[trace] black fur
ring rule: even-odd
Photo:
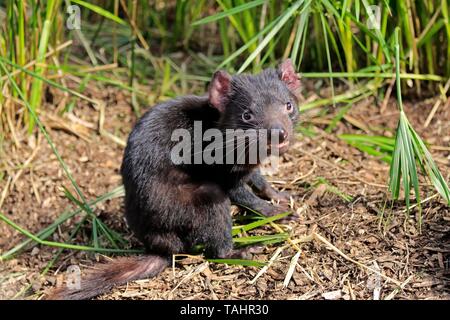
[[[214,257],[224,257],[232,251],[230,206],[231,202],[249,206],[268,215],[275,209],[252,193],[244,186],[250,177],[264,184],[264,188],[271,188],[259,174],[250,175],[257,166],[245,165],[174,165],[170,158],[171,148],[177,143],[170,140],[172,133],[176,128],[183,128],[193,132],[193,121],[202,121],[204,130],[211,128],[226,129],[268,129],[275,122],[285,126],[292,136],[293,125],[298,116],[295,96],[280,79],[279,70],[267,69],[257,75],[239,75],[232,77],[230,91],[227,96],[223,114],[210,105],[208,97],[189,96],[169,101],[158,105],[149,110],[138,122],[130,135],[123,160],[122,174],[126,192],[126,217],[130,227],[144,244],[149,252],[169,256],[176,253],[189,251],[195,244],[206,244],[206,255]],[[243,123],[242,114],[246,110],[252,112],[255,120],[251,123]],[[287,101],[294,105],[294,110],[291,115],[286,115],[281,111]]]
[[[288,141],[292,139],[294,124],[298,116],[296,95],[292,88],[298,89],[299,81],[289,61],[278,70],[268,69],[257,75],[239,75],[231,77],[222,71],[215,74],[207,96],[187,96],[162,103],[151,108],[136,124],[129,137],[121,169],[125,191],[125,214],[129,226],[136,236],[146,247],[148,255],[140,257],[119,258],[92,271],[81,281],[82,288],[74,289],[58,287],[46,298],[51,299],[86,299],[107,291],[115,285],[142,278],[155,276],[169,264],[173,254],[191,251],[196,244],[205,245],[205,255],[209,257],[246,257],[246,251],[234,250],[231,235],[232,222],[230,212],[231,203],[241,204],[269,215],[285,211],[271,205],[250,191],[250,186],[263,198],[283,198],[260,174],[256,164],[189,164],[175,165],[171,159],[171,150],[178,143],[171,139],[174,129],[185,129],[192,133],[195,121],[201,121],[203,131],[213,127],[222,131],[229,129],[260,129],[281,128],[287,133]],[[244,112],[252,113],[251,120],[243,120]],[[293,109],[288,112],[287,102],[292,103]]]

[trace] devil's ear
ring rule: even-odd
[[[226,72],[222,70],[218,70],[220,71],[215,72],[213,76],[212,80],[209,86],[209,100],[211,104],[221,112],[225,111],[225,105],[227,104],[231,87],[231,76]]]
[[[295,96],[299,96],[300,95],[301,83],[300,78],[295,71],[294,67],[291,60],[287,59],[279,65],[278,70],[279,75],[280,79],[281,80],[285,83],[288,88]]]

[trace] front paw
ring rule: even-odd
[[[280,222],[286,222],[295,220],[298,218],[291,208],[287,205],[275,205],[267,203],[268,204],[263,205],[256,209],[254,210],[262,214],[267,217],[269,217],[284,213],[290,212],[290,214],[283,218],[278,220]]]
[[[262,250],[261,247],[255,246],[251,246],[243,248],[235,249],[230,250],[227,254],[220,258],[231,259],[241,259],[250,260],[252,259],[254,254],[257,253],[261,253]]]
[[[269,189],[265,190],[265,193],[269,199],[283,203],[289,203],[290,201],[290,195],[288,192],[284,191],[278,191],[272,188],[267,188]]]

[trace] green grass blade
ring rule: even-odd
[[[85,209],[92,214],[94,213],[88,204],[86,199],[84,195],[70,172],[66,164],[60,155],[43,125],[33,109],[26,99],[23,93],[19,88],[16,82],[12,78],[10,74],[1,60],[0,62],[0,68],[6,73],[11,84],[18,93],[21,98],[25,104],[30,114],[41,131],[48,143],[53,153],[56,157],[67,177],[76,191],[78,195],[82,200]]]
[[[269,223],[283,218],[291,214],[291,212],[287,212],[264,218],[246,225],[233,227],[232,234],[234,236],[239,234],[243,232],[249,231],[258,227],[269,224]]]
[[[259,38],[267,32],[271,30],[274,25],[280,21],[281,17],[278,17],[273,21],[266,26],[256,35],[251,39],[247,41],[244,45],[237,50],[222,62],[217,68],[218,69],[222,68],[240,55],[246,50],[253,44],[257,42]]]
[[[42,240],[44,240],[52,234],[56,230],[58,226],[62,225],[63,223],[84,211],[80,208],[76,209],[77,210],[62,213],[53,223],[36,233],[36,237]],[[111,191],[104,194],[98,197],[89,203],[90,206],[94,206],[107,200],[113,199],[124,195],[124,190],[123,186],[119,186]],[[0,256],[0,260],[4,261],[11,258],[16,254],[22,250],[32,246],[27,246],[34,241],[31,239],[27,239],[17,245],[13,248],[4,253]]]
[[[205,259],[210,262],[223,264],[234,265],[249,266],[258,267],[262,267],[266,265],[266,264],[267,263],[254,260],[238,259]]]
[[[0,219],[13,228],[22,234],[26,236],[32,240],[42,245],[47,246],[67,249],[85,251],[105,253],[143,253],[143,250],[123,249],[118,249],[104,248],[100,247],[98,248],[86,246],[76,245],[58,242],[43,240],[18,225],[9,219],[2,213],[0,213]]]
[[[233,242],[240,245],[252,245],[257,243],[264,244],[270,244],[284,241],[289,237],[289,233],[278,233],[280,234],[267,235],[255,236],[239,237],[235,237],[233,238]]]
[[[104,17],[122,25],[127,25],[127,24],[124,20],[110,12],[97,5],[85,1],[79,0],[69,0],[74,3],[82,6]]]
[[[255,7],[259,6],[266,2],[268,0],[256,0],[243,4],[218,13],[193,22],[191,25],[194,26],[210,23],[238,13],[244,11],[248,10]]]
[[[293,47],[291,53],[291,58],[293,65],[297,65],[297,58],[299,54],[299,50],[301,49],[300,45],[302,44],[302,39],[304,39],[307,28],[307,24],[309,20],[310,9],[310,5],[311,1],[308,2],[310,3],[306,3],[304,7],[305,9],[300,15],[300,22],[298,25],[294,42]],[[304,45],[304,40],[303,43]]]
[[[293,17],[294,14],[299,7],[303,4],[304,0],[298,0],[283,14],[280,20],[273,28],[264,38],[257,47],[244,62],[240,68],[239,67],[238,73],[242,73],[253,61],[275,36],[286,23],[289,19]]]
[[[98,104],[98,101],[95,100],[87,97],[75,91],[65,87],[51,80],[49,80],[42,76],[32,71],[26,69],[22,67],[21,66],[11,62],[4,58],[0,56],[0,62],[2,62],[10,65],[17,69],[21,70],[21,71],[50,85],[63,91],[71,94],[81,99],[85,100],[94,104]],[[8,76],[8,72],[6,75]]]
[[[322,29],[325,42],[326,53],[327,57],[328,70],[331,75],[332,73],[332,68],[330,50],[328,42],[328,36],[327,34],[325,24],[326,26],[325,18],[323,14],[320,15],[322,25]],[[334,87],[333,78],[330,78],[331,91],[332,97],[333,107],[336,107],[335,94]]]
[[[45,56],[50,36],[52,21],[53,12],[55,8],[55,0],[48,0],[46,8],[46,17],[43,26],[39,43],[38,53],[36,61],[37,61],[35,69],[36,74],[41,75],[44,73],[45,68],[43,67],[45,60]],[[41,101],[43,81],[38,78],[34,78],[31,86],[30,103],[31,111],[32,109],[34,113]],[[30,117],[29,122],[28,130],[30,134],[34,128],[35,122],[34,117]]]

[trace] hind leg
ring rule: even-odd
[[[206,244],[205,249],[205,256],[209,258],[218,258],[225,259],[223,258],[236,259],[251,259],[252,255],[252,248],[250,247],[235,249],[237,248],[233,248],[233,244],[231,234],[231,228],[227,228],[218,234],[211,234],[209,240]],[[230,218],[231,221],[231,215]]]
[[[172,232],[155,231],[145,235],[143,243],[144,243],[147,252],[163,256],[170,257],[174,254],[183,252],[185,248],[184,243],[176,233]]]
[[[217,204],[209,208],[205,208],[207,211],[207,217],[204,224],[200,227],[205,246],[205,256],[212,258],[224,258],[229,256],[233,250],[233,246],[231,230],[232,226],[232,220],[230,212],[230,204],[228,200],[223,203]]]
[[[232,221],[230,211],[230,206],[228,205],[223,215],[217,217],[216,223],[224,228],[219,229],[212,230],[208,233],[205,249],[205,256],[209,258],[232,259],[251,259],[252,255],[255,251],[255,247],[249,247],[241,248],[237,249],[233,247],[233,239],[231,235],[231,231]]]
[[[231,204],[229,199],[225,192],[218,185],[210,183],[203,183],[194,189],[189,194],[192,200],[190,203],[192,205],[190,219],[191,228],[190,237],[192,240],[192,245],[201,244],[205,245],[205,256],[209,258],[225,258],[237,255],[237,251],[233,249],[232,232],[232,218],[230,212]]]
[[[208,217],[209,217],[201,227],[205,246],[205,256],[209,258],[219,258],[242,259],[251,259],[254,247],[241,248],[237,249],[233,248],[232,233],[232,220],[230,212],[230,202],[226,200],[226,203],[208,208]]]

